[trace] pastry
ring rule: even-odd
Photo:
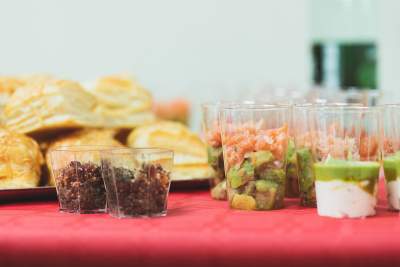
[[[100,146],[125,147],[114,138],[116,131],[108,129],[83,129],[60,137],[49,144],[46,154],[46,161],[49,171],[51,168],[51,159],[50,154],[52,149],[71,146]],[[54,186],[54,180],[50,171],[50,175],[49,184]]]
[[[51,130],[86,127],[101,127],[104,123],[103,118],[94,112],[97,106],[96,98],[84,90],[78,83],[65,80],[57,80],[53,78],[33,78],[27,80],[26,84],[15,91],[5,105],[3,113],[3,120],[4,126],[13,131],[21,133],[28,133],[47,132]]]
[[[12,77],[4,76],[0,78],[0,112],[1,112],[11,96],[15,91],[18,88],[24,85],[25,81],[22,79],[16,77]]]
[[[38,145],[33,139],[22,134],[11,132],[5,129],[0,129],[0,189],[28,188],[38,186],[40,182],[41,164],[44,161]]]
[[[174,166],[172,174],[172,180],[182,180],[208,178],[213,175],[213,170],[209,167],[207,159],[206,146],[197,135],[191,132],[187,127],[180,123],[168,121],[160,121],[139,127],[132,131],[128,137],[127,145],[134,148],[153,147],[174,150]]]
[[[128,76],[117,75],[99,78],[93,85],[86,84],[85,89],[95,96],[98,103],[96,111],[100,116],[104,117],[105,122],[104,127],[119,128],[133,128],[140,125],[154,121],[155,117],[151,110],[152,104],[152,99],[150,93],[142,87],[132,78]]]

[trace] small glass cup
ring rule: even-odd
[[[269,210],[282,208],[284,204],[285,186],[285,156],[287,151],[288,137],[288,130],[290,111],[290,107],[282,105],[262,104],[241,104],[237,105],[225,106],[221,108],[220,115],[225,172],[227,179],[228,200],[231,208],[235,209],[250,210]]]
[[[226,183],[224,169],[224,164],[222,146],[221,135],[218,115],[221,104],[222,103],[217,102],[213,103],[206,103],[202,105],[202,127],[207,149],[208,163],[212,168],[214,172],[214,177],[210,181],[210,188],[211,198],[218,200],[227,200]]]
[[[312,108],[310,116],[311,117],[312,147],[315,162],[314,167],[317,210],[319,215],[338,218],[360,218],[375,215],[377,188],[380,167],[381,141],[380,109],[356,106],[321,106]]]
[[[400,210],[400,104],[392,105],[383,105],[383,129],[384,133],[383,154],[383,162],[385,179],[387,196],[388,203],[389,209],[394,210]]]
[[[108,149],[112,149],[112,147],[100,146],[62,146],[54,149],[50,151],[51,165],[51,170],[55,181],[60,207],[60,211],[64,212],[79,213],[100,213],[105,212],[106,206],[106,194],[101,171],[101,151]]]
[[[102,151],[102,171],[106,190],[107,200],[107,210],[110,215],[117,218],[144,217],[165,216],[167,212],[167,201],[170,185],[170,176],[173,165],[173,152],[169,150],[156,148],[138,148],[134,149],[124,148]]]

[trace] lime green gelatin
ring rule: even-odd
[[[379,177],[379,173],[380,165],[378,162],[366,161],[356,161],[334,160],[330,160],[323,163],[315,163],[314,165],[315,179],[318,181],[323,181],[340,180],[346,182],[352,182],[357,184],[364,190],[372,194],[374,191],[375,185]]]

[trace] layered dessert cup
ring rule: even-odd
[[[377,185],[379,177],[381,148],[379,140],[381,140],[380,121],[380,109],[376,108],[346,106],[348,107],[315,107],[311,113],[312,123],[311,122],[312,142],[311,151],[313,155],[313,171],[315,178],[315,187],[318,215],[337,218],[361,218],[375,215],[375,209],[377,202]]]

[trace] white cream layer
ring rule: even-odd
[[[399,210],[400,210],[400,178],[398,177],[397,179],[386,184],[387,196],[389,207],[390,209]]]
[[[352,182],[348,182],[337,180],[330,181],[316,181],[315,186],[316,190],[317,206],[318,215],[339,218],[357,218],[375,215],[375,207],[377,203],[376,197],[368,193]],[[376,186],[375,191],[376,193]]]

